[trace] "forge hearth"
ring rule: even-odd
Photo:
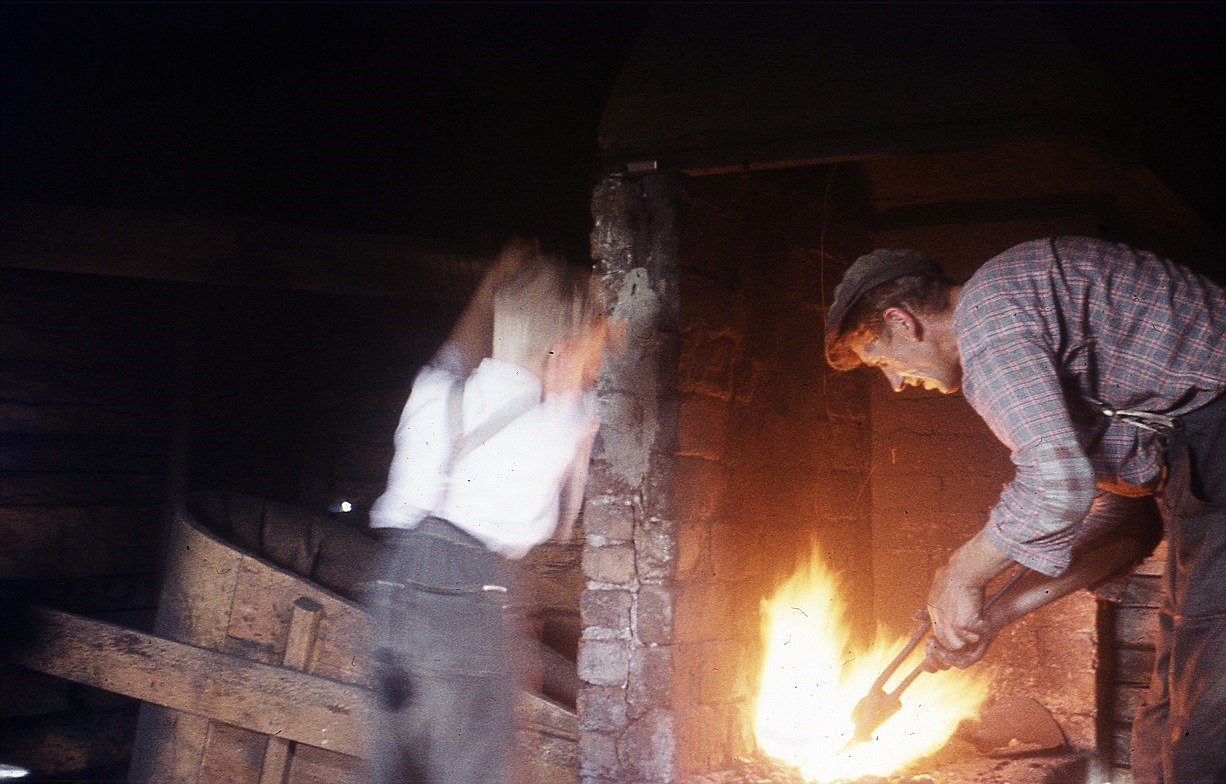
[[[753,711],[763,662],[762,603],[815,548],[839,580],[853,648],[864,649],[882,625],[892,639],[909,634],[933,573],[980,526],[1013,471],[1007,452],[960,397],[893,392],[867,373],[833,373],[822,360],[823,305],[848,264],[872,247],[918,247],[934,254],[957,277],[968,277],[980,263],[1020,240],[1053,233],[1094,234],[1100,218],[1094,213],[994,226],[992,232],[882,224],[879,205],[996,193],[1044,157],[1057,160],[1087,152],[1021,145],[1001,168],[999,154],[967,153],[953,163],[938,156],[897,156],[895,160],[689,177],[661,172],[609,175],[593,192],[593,255],[615,317],[628,320],[627,352],[610,360],[599,384],[604,424],[592,465],[584,522],[578,710],[581,784],[676,782],[731,769],[758,752]],[[979,670],[990,680],[989,692],[1033,697],[1055,715],[1073,748],[1120,768],[1127,765],[1127,734],[1150,634],[1147,606],[1114,613],[1083,592],[1055,603],[1001,633]]]
[[[1014,758],[986,758],[977,754],[970,745],[955,742],[936,755],[918,762],[907,772],[888,777],[865,776],[857,778],[833,780],[822,784],[1086,784],[1102,780],[1097,775],[1098,767],[1092,756],[1084,752],[1072,751]],[[734,767],[726,771],[688,779],[682,784],[814,784],[795,771],[771,759],[756,756],[738,759]]]

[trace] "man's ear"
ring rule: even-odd
[[[882,315],[886,325],[896,333],[903,336],[912,341],[920,341],[923,337],[923,325],[915,315],[906,309],[898,307],[890,307],[885,310]]]

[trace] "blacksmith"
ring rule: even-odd
[[[927,601],[939,660],[964,667],[981,657],[1001,624],[983,609],[985,585],[1016,563],[1054,579],[1069,573],[1077,545],[1104,530],[1112,505],[1104,499],[1155,494],[1164,519],[1169,550],[1157,664],[1147,698],[1134,723],[1132,763],[1135,784],[1208,784],[1226,776],[1226,480],[1226,293],[1210,279],[1154,254],[1094,239],[1063,237],[1022,243],[989,260],[963,285],[948,279],[937,264],[917,250],[878,250],[855,261],[835,291],[826,322],[827,361],[839,370],[865,365],[880,369],[897,392],[910,385],[949,394],[959,390],[1009,450],[1017,471],[980,531],[957,550],[934,578]]]

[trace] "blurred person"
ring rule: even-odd
[[[949,394],[959,391],[1010,451],[1016,472],[980,531],[955,551],[935,576],[926,603],[934,630],[928,653],[935,666],[967,666],[979,659],[1002,626],[1074,589],[1099,584],[1145,555],[1144,517],[1162,515],[1169,547],[1156,666],[1149,692],[1133,723],[1132,770],[1135,784],[1209,784],[1226,778],[1226,557],[1226,293],[1210,279],[1154,254],[1090,238],[1058,237],[1019,244],[988,261],[963,285],[948,279],[936,263],[919,251],[882,249],[857,259],[836,289],[826,318],[826,359],[838,370],[864,365],[881,370],[896,392],[910,385]],[[1016,563],[1031,569],[1012,596],[984,610],[985,586]]]
[[[534,243],[513,239],[490,266],[446,342],[418,373],[398,425],[386,489],[371,509],[371,525],[384,547],[374,567],[370,603],[377,636],[377,716],[371,766],[373,780],[382,784],[501,784],[511,779],[510,760],[515,731],[514,635],[503,613],[513,592],[511,563],[551,537],[566,539],[581,507],[592,443],[599,427],[594,388],[608,331],[591,273],[541,253]]]

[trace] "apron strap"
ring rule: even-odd
[[[1174,417],[1150,412],[1115,408],[1093,398],[1087,398],[1088,402],[1103,415],[1129,425],[1165,436],[1169,435],[1171,431],[1181,429],[1181,423]]]

